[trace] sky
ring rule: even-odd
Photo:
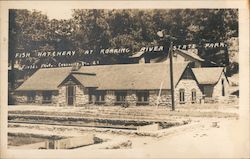
[[[43,8],[45,9],[41,8],[37,9],[38,11],[42,11],[42,13],[47,15],[49,19],[59,19],[57,20],[65,19],[69,19],[71,18],[72,10],[68,8],[63,8],[60,6],[61,7],[56,8],[58,7],[48,8]]]

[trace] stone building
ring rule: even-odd
[[[229,96],[230,95],[229,90],[229,82],[225,74],[224,68],[222,67],[205,67],[203,68],[192,68],[192,70],[195,76],[201,90],[203,94],[207,99],[212,98],[217,100],[222,99]]]
[[[180,49],[176,49],[174,50],[173,51],[173,63],[185,63],[189,62],[189,66],[193,68],[197,68],[211,66],[217,66],[214,62],[208,61],[202,58],[198,55],[198,50],[196,49],[192,49],[184,50]],[[145,64],[143,63],[169,63],[169,59],[168,54],[167,54],[163,52],[144,52],[140,51],[132,55],[130,58],[134,60],[132,61],[135,63]]]
[[[48,68],[40,69],[36,72],[19,87],[16,91],[16,100],[17,104],[57,105],[58,106],[83,106],[89,104],[98,104],[110,106],[119,105],[126,103],[129,105],[164,105],[171,106],[171,92],[170,81],[169,64],[165,63],[149,63],[147,64],[134,64],[83,66],[77,69],[72,69],[71,67],[55,68]],[[176,104],[186,104],[199,103],[205,93],[208,96],[223,96],[220,92],[223,87],[226,96],[227,88],[227,81],[222,68],[217,68],[218,72],[214,78],[209,83],[202,78],[208,79],[204,76],[201,76],[202,72],[206,74],[207,69],[209,74],[214,71],[209,68],[201,68],[192,69],[188,63],[174,63],[174,74],[173,72],[175,91],[175,96]],[[211,93],[211,89],[213,89],[212,94]],[[218,76],[220,70],[220,76]],[[222,87],[221,85],[226,85]]]

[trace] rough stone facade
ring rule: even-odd
[[[108,91],[106,92],[105,101],[105,105],[107,106],[111,106],[115,104],[116,98],[114,92],[115,91]]]
[[[74,105],[72,106],[81,106],[85,105],[89,103],[89,99],[88,90],[82,86],[76,85],[74,86],[75,92]],[[65,106],[69,105],[67,103],[67,86],[63,86],[59,87],[58,104],[58,106]]]
[[[137,99],[136,92],[135,91],[131,91],[131,90],[127,92],[126,101],[127,101],[129,105],[136,105]]]
[[[199,103],[202,98],[202,93],[199,87],[198,86],[197,82],[194,80],[186,79],[182,79],[184,80],[180,80],[176,88],[175,89],[175,94],[176,104],[181,104],[180,101],[180,91],[181,89],[184,90],[185,94],[184,92],[185,104]],[[195,89],[196,95],[196,100],[194,101],[192,101],[192,91],[194,91]]]
[[[163,106],[171,106],[171,94],[170,90],[162,90],[161,93],[160,97],[158,97],[159,95],[159,91],[157,90],[152,90],[150,91],[149,92],[149,105],[154,106],[158,106],[156,105]]]
[[[59,88],[58,103],[57,105],[60,106],[66,106],[67,101],[66,96],[66,86],[62,86],[60,87]]]
[[[15,103],[18,104],[28,104],[27,99],[27,95],[23,92],[16,92],[15,95]]]
[[[33,91],[35,95],[35,97],[34,101],[28,101],[28,94],[31,92],[27,91],[22,91],[20,92],[16,92],[15,95],[16,99],[15,97],[15,102],[16,104],[20,104],[33,105],[33,104],[40,105],[53,105],[53,106],[58,104],[58,91],[51,91],[52,95],[51,96],[51,103],[43,103],[43,91]]]
[[[89,100],[88,89],[87,89],[82,86],[77,85],[76,87],[75,85],[75,106],[81,106],[85,105],[89,103]]]

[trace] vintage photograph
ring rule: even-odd
[[[142,152],[148,155],[142,157],[157,158],[160,153],[161,158],[176,157],[171,155],[187,152],[191,155],[199,154],[203,155],[216,153],[220,156],[240,153],[233,146],[234,132],[239,119],[239,102],[240,98],[239,85],[239,23],[239,12],[238,8],[212,9],[168,9],[70,9],[53,12],[53,9],[39,9],[8,9],[8,129],[8,149],[19,150],[55,150],[76,151],[80,153],[104,151],[112,153]]]

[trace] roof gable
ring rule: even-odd
[[[205,67],[203,68],[193,68],[192,71],[193,71],[196,78],[199,84],[216,84],[219,80],[221,77],[222,73],[224,73],[224,68],[222,67]]]
[[[16,89],[17,91],[34,90],[57,90],[57,86],[61,83],[70,72],[71,71],[71,67],[66,67],[64,68],[45,68],[37,70],[34,74],[30,77],[21,85]]]
[[[198,55],[192,52],[189,52],[185,50],[178,49],[176,50],[175,51],[175,52],[181,55],[187,56],[193,59],[201,62],[206,61],[203,59]]]

